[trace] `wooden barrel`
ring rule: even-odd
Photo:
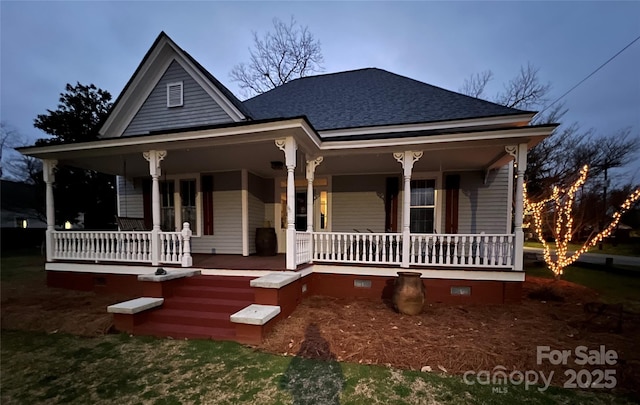
[[[257,256],[273,256],[277,254],[277,242],[276,233],[274,228],[256,228],[255,242],[256,252]]]

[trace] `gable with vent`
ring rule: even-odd
[[[197,126],[230,123],[234,121],[222,108],[188,73],[175,59],[169,66],[155,87],[136,114],[131,122],[124,132],[125,136],[146,134],[153,131],[177,129]]]
[[[116,101],[100,132],[101,138],[113,138],[123,136],[145,135],[157,131],[181,130],[187,128],[232,123],[246,120],[249,116],[241,102],[221,83],[188,54],[174,43],[166,34],[161,33],[145,56],[133,75]]]

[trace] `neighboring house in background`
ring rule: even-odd
[[[4,250],[23,247],[31,247],[41,245],[44,240],[44,231],[46,228],[46,223],[43,218],[42,211],[37,209],[38,205],[44,207],[41,196],[39,199],[36,186],[23,183],[6,180],[0,180],[0,227],[2,230],[2,237],[0,242]]]
[[[46,222],[43,218],[42,212],[35,208],[39,205],[44,206],[44,204],[39,200],[36,186],[24,183],[5,180],[0,180],[1,222],[1,228],[8,228],[37,229],[46,229]]]
[[[43,159],[47,187],[53,187],[55,165],[71,165],[118,175],[118,215],[144,219],[147,230],[123,232],[61,232],[48,228],[48,271],[70,279],[81,273],[124,275],[148,273],[161,264],[198,268],[204,274],[224,274],[224,268],[197,265],[203,256],[235,255],[246,257],[256,253],[255,236],[258,228],[275,227],[278,252],[285,254],[281,269],[293,270],[314,294],[379,296],[385,281],[407,267],[422,273],[429,301],[518,302],[524,277],[522,265],[522,189],[527,150],[548,136],[556,125],[529,125],[536,112],[517,110],[439,88],[379,69],[371,68],[301,78],[242,102],[165,34],[161,33],[120,95],[100,132],[100,141],[20,149],[22,153]],[[53,199],[47,199],[49,225],[53,223]]]

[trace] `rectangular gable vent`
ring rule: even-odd
[[[167,107],[178,107],[183,106],[183,82],[176,82],[167,84]]]

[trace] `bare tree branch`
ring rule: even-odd
[[[465,79],[463,85],[460,87],[459,92],[466,95],[476,98],[483,98],[484,92],[486,86],[493,78],[493,74],[491,70],[487,70],[479,73],[472,74],[469,78]]]
[[[528,62],[526,67],[522,66],[518,75],[509,81],[504,87],[504,91],[496,95],[495,100],[498,104],[504,105],[508,107],[522,109],[528,109],[543,105],[547,100],[547,96],[551,88],[549,83],[545,84],[541,83],[538,77],[538,71],[540,70]]]
[[[250,56],[249,64],[241,63],[234,66],[230,74],[231,79],[239,84],[244,96],[248,97],[265,92],[297,78],[306,76],[323,70],[322,66],[323,60],[320,42],[314,38],[306,26],[300,26],[292,16],[288,24],[276,18],[273,21],[274,31],[266,33],[261,39],[257,32],[253,32],[253,49],[249,48]]]

